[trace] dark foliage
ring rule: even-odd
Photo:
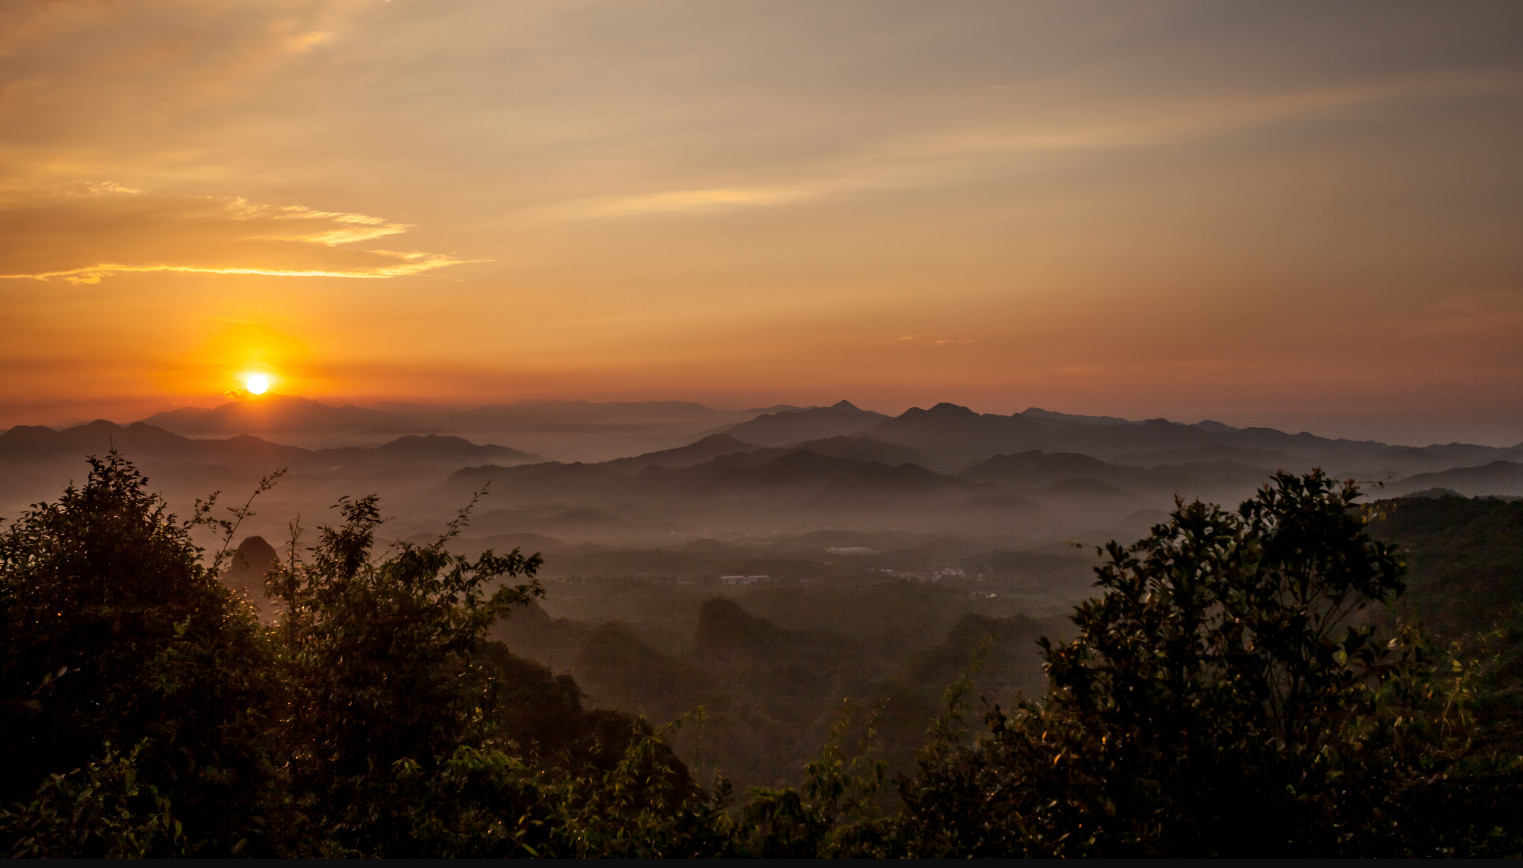
[[[0,771],[0,805],[26,799],[55,774],[84,769],[86,778],[96,773],[95,760],[134,776],[127,789],[140,782],[174,803],[176,817],[200,830],[196,845],[208,853],[246,852],[268,822],[275,776],[269,741],[273,666],[253,620],[202,564],[186,524],[176,522],[131,463],[114,453],[103,460],[93,460],[86,485],[67,489],[57,503],[37,505],[0,538],[0,731],[4,732],[8,756]],[[5,841],[20,854],[30,852],[23,842]],[[59,855],[42,847],[34,855]],[[112,754],[107,744],[131,754]]]
[[[1411,587],[1401,607],[1421,617],[1429,628],[1452,639],[1506,625],[1523,596],[1523,500],[1450,496],[1408,497],[1379,501],[1377,519],[1369,525],[1372,537],[1402,546]]]
[[[701,793],[658,734],[640,719],[618,711],[584,711],[578,687],[484,639],[489,624],[541,593],[533,578],[540,558],[518,553],[462,558],[445,550],[466,513],[429,547],[402,545],[378,559],[372,553],[379,514],[374,497],[341,501],[342,520],[304,553],[297,540],[267,580],[280,620],[267,632],[217,580],[218,555],[207,568],[188,531],[202,523],[231,534],[249,506],[215,520],[208,501],[190,522],[178,523],[132,465],[115,453],[92,465],[88,483],[28,512],[0,541],[0,723],[11,753],[0,780],[0,850],[11,855],[100,857],[184,855],[467,856],[707,853],[723,845],[725,814]]]
[[[904,782],[903,845],[915,855],[1151,856],[1436,854],[1517,851],[1521,838],[1501,816],[1517,807],[1517,763],[1496,761],[1462,737],[1463,661],[1451,661],[1459,677],[1446,687],[1436,665],[1444,661],[1412,631],[1381,641],[1361,617],[1401,592],[1403,584],[1392,548],[1367,538],[1355,488],[1313,473],[1302,478],[1283,474],[1234,514],[1201,503],[1181,504],[1169,521],[1132,547],[1108,546],[1098,576],[1103,595],[1082,605],[1074,617],[1080,635],[1067,643],[1042,643],[1052,686],[1045,702],[990,710],[988,735],[968,749],[945,744],[925,757],[920,778]],[[1488,799],[1507,808],[1472,811]],[[1425,817],[1420,805],[1449,805]]]
[[[225,546],[248,505],[219,520],[204,503],[190,522],[176,522],[131,464],[113,453],[56,503],[37,505],[0,538],[0,720],[9,753],[0,784],[0,852],[18,856],[132,857],[190,855],[425,857],[1519,855],[1523,768],[1497,715],[1495,655],[1454,643],[1445,650],[1409,626],[1380,632],[1405,581],[1393,547],[1371,539],[1353,485],[1284,473],[1235,512],[1184,502],[1143,541],[1103,549],[1096,597],[1077,608],[1074,639],[1041,643],[1049,684],[1045,698],[989,708],[986,731],[970,742],[960,728],[969,675],[955,683],[914,775],[890,782],[887,763],[874,759],[879,727],[924,707],[907,687],[865,715],[844,712],[798,787],[752,788],[739,804],[722,778],[707,793],[666,745],[669,734],[626,712],[585,709],[576,683],[487,640],[489,626],[540,596],[537,554],[458,556],[447,551],[467,511],[433,544],[374,551],[380,516],[375,497],[340,501],[341,521],[303,550],[298,531],[266,582],[278,620],[266,630],[216,579],[223,555],[206,560],[189,536],[197,523],[223,529]],[[809,643],[726,602],[706,608],[699,632],[704,651],[740,678],[759,659],[788,661]],[[965,624],[952,657],[1034,625],[986,619]],[[636,640],[613,629],[603,639],[609,668],[627,664]]]

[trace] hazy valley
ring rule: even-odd
[[[1066,634],[1071,606],[1093,593],[1095,546],[1142,537],[1183,498],[1235,505],[1280,470],[1298,474],[1316,467],[1359,481],[1375,498],[1408,495],[1523,496],[1523,449],[1454,444],[1412,447],[1203,423],[1074,416],[1037,409],[1000,417],[945,403],[891,417],[850,405],[724,413],[690,403],[610,404],[539,402],[448,412],[328,406],[304,399],[275,397],[202,411],[179,410],[123,427],[102,421],[63,430],[20,426],[0,435],[1,514],[11,517],[84,475],[82,456],[117,449],[134,460],[180,514],[216,489],[223,507],[243,504],[265,473],[288,471],[238,530],[241,552],[223,578],[273,618],[277,610],[262,596],[264,571],[289,543],[290,522],[299,520],[306,546],[341,496],[381,495],[381,539],[428,543],[480,492],[454,549],[539,552],[546,597],[492,629],[512,650],[575,677],[590,704],[634,711],[659,724],[704,707],[708,719],[675,735],[675,746],[697,773],[724,772],[739,784],[789,784],[852,699],[859,726],[876,713],[881,748],[896,770],[907,769],[947,686],[978,660],[975,688],[992,702],[1040,692],[1044,683],[1035,639]]]

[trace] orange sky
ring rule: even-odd
[[[126,422],[175,405],[216,403],[249,370],[273,374],[276,389],[333,401],[402,400],[477,404],[531,397],[698,400],[727,407],[848,400],[889,413],[948,399],[990,413],[1040,406],[1070,412],[1260,424],[1400,442],[1523,441],[1523,5],[1491,3],[952,2],[583,2],[579,0],[144,0],[0,3],[0,425],[106,417]]]

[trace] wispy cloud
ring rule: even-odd
[[[692,214],[749,208],[790,206],[832,197],[873,191],[929,187],[965,179],[988,178],[990,172],[1025,158],[1091,154],[1104,151],[1168,146],[1200,141],[1253,129],[1337,117],[1380,109],[1386,104],[1443,96],[1515,93],[1523,90],[1523,73],[1511,68],[1401,77],[1326,87],[1242,95],[1169,99],[1083,105],[1051,115],[941,129],[875,140],[787,173],[774,169],[778,182],[671,190],[578,200],[556,210],[564,217],[633,217]]]
[[[908,334],[895,337],[895,341],[902,345],[936,347],[941,347],[967,345],[975,342],[971,339],[929,338],[920,334]]]
[[[1100,111],[1065,121],[984,126],[927,137],[912,149],[929,154],[993,154],[1143,147],[1206,139],[1244,129],[1344,114],[1392,102],[1436,96],[1517,92],[1523,89],[1523,73],[1514,69],[1415,76],[1271,93],[1168,100],[1102,106]]]
[[[76,285],[98,284],[102,279],[121,273],[148,272],[170,272],[212,274],[237,274],[285,277],[329,277],[377,279],[412,275],[444,266],[462,264],[462,260],[419,253],[371,252],[396,257],[397,264],[378,266],[365,270],[346,270],[292,269],[227,266],[223,267],[187,265],[131,265],[119,263],[107,263],[70,270],[29,274],[0,274],[0,279],[26,278],[44,280],[60,279]]]
[[[153,196],[108,182],[74,185],[49,197],[32,197],[23,204],[0,206],[0,278],[94,284],[119,273],[166,272],[381,279],[411,275],[466,262],[447,254],[379,249],[357,249],[351,245],[405,233],[410,226],[367,215],[316,210],[300,205],[259,205],[243,199]]]
[[[637,195],[589,199],[569,205],[564,211],[574,216],[589,217],[609,217],[723,211],[745,208],[781,205],[815,197],[821,194],[822,190],[784,187],[724,187],[718,188],[681,190]]]

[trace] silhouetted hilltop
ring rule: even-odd
[[[1430,471],[1502,458],[1509,450],[1466,444],[1433,445],[1425,447],[1393,446],[1379,442],[1324,438],[1305,432],[1293,434],[1268,428],[1235,428],[1213,422],[1188,425],[1157,418],[1136,422],[1100,417],[1073,417],[1043,411],[1009,415],[980,414],[961,406],[944,403],[927,410],[915,408],[863,432],[865,436],[914,448],[926,455],[932,469],[955,470],[997,455],[1037,451],[1048,453],[1078,453],[1114,463],[1151,467],[1155,465],[1226,461],[1273,469],[1300,470],[1315,466],[1368,479]]]
[[[431,435],[407,435],[375,448],[375,452],[391,457],[403,456],[437,461],[478,460],[482,456],[492,456],[496,458],[511,458],[519,460],[542,460],[539,456],[502,446],[492,445],[478,445],[459,436]]]
[[[1089,456],[1075,453],[1046,453],[1033,450],[1015,454],[1001,454],[980,462],[962,471],[960,475],[973,480],[999,483],[1023,487],[1036,487],[1078,477],[1088,477],[1112,482],[1119,485],[1139,485],[1151,481],[1149,474],[1136,468],[1117,466]]]
[[[609,495],[627,490],[630,474],[605,463],[590,464],[583,463],[540,462],[515,466],[487,465],[466,467],[456,471],[436,486],[432,492],[443,499],[458,501],[462,496],[490,483],[496,504],[504,501],[515,502],[538,497],[576,498],[585,495]]]
[[[529,429],[575,431],[590,427],[629,426],[661,421],[695,421],[712,424],[725,414],[703,405],[689,402],[607,402],[532,400],[482,406],[466,410],[409,406],[380,409],[350,405],[334,406],[294,395],[268,395],[257,398],[231,401],[214,408],[183,408],[154,415],[143,421],[180,433],[229,434],[263,431],[302,432],[419,432]]]
[[[693,645],[698,653],[725,656],[742,656],[769,655],[786,642],[799,642],[799,637],[745,611],[733,601],[720,598],[712,598],[702,603]]]
[[[1014,452],[1040,448],[1046,430],[1040,422],[1020,416],[1003,416],[992,414],[979,414],[965,407],[942,402],[928,410],[912,408],[899,416],[885,421],[867,430],[865,434],[876,439],[917,449],[928,456],[939,469],[952,469],[1004,452]]]
[[[728,429],[726,433],[739,439],[765,446],[788,446],[807,441],[860,433],[888,419],[884,414],[859,409],[847,401],[843,400],[832,406],[767,413]]]
[[[938,474],[916,465],[906,464],[891,466],[875,462],[862,463],[803,450],[795,450],[758,467],[732,469],[714,478],[714,485],[766,490],[786,487],[830,493],[841,496],[915,495],[950,489],[969,490],[977,488],[976,484],[962,478]]]
[[[871,500],[877,498],[914,497],[939,492],[973,490],[978,484],[960,478],[937,474],[912,464],[892,466],[876,462],[863,462],[804,450],[761,449],[748,453],[735,453],[686,468],[647,467],[635,480],[642,490],[669,495],[779,499],[820,497]]]
[[[1017,415],[1029,418],[1075,425],[1117,425],[1130,424],[1128,420],[1118,417],[1065,414],[1060,412],[1046,410],[1041,408],[1031,407]],[[1218,423],[1201,423],[1205,424],[1220,424]]]
[[[374,447],[347,447],[312,450],[314,457],[327,462],[367,462],[372,463],[417,462],[456,466],[486,462],[503,465],[543,462],[543,456],[499,445],[473,443],[461,437],[441,435],[408,435]]]
[[[265,580],[268,573],[280,560],[278,551],[261,536],[255,535],[245,538],[231,554],[219,577],[224,585],[254,605],[263,620],[270,620],[274,614],[273,603],[265,596]]]
[[[136,457],[172,457],[181,461],[240,462],[248,460],[286,462],[295,461],[311,455],[310,451],[282,445],[246,435],[228,439],[191,439],[143,422],[123,426],[102,420],[60,430],[37,426],[19,426],[0,434],[0,461],[62,458],[73,463],[88,454],[104,454],[113,448]]]
[[[330,467],[337,461],[360,461],[391,464],[400,461],[456,464],[466,461],[494,460],[506,462],[536,460],[538,456],[505,446],[476,444],[459,437],[431,435],[403,437],[375,447],[349,447],[313,450],[275,443],[246,433],[226,438],[189,438],[140,421],[124,427],[107,421],[97,421],[59,431],[39,426],[19,426],[0,434],[0,462],[60,458],[73,462],[88,454],[103,454],[114,448],[138,459],[171,459],[177,462],[202,462],[235,465],[257,464],[268,470],[282,465],[298,469]]]
[[[727,433],[721,433],[708,436],[686,446],[652,452],[629,458],[607,462],[608,467],[628,472],[637,471],[653,465],[675,468],[691,467],[729,454],[751,452],[759,448],[756,444],[744,442]]]
[[[606,460],[652,450],[677,447],[697,437],[753,418],[760,413],[795,409],[783,406],[761,410],[722,411],[692,402],[596,402],[529,399],[468,409],[411,405],[390,405],[378,407],[332,406],[297,396],[270,395],[230,402],[215,408],[185,408],[156,415],[145,421],[186,436],[230,436],[244,432],[312,448],[375,444],[402,435],[453,435],[480,440],[510,440],[561,460]]]
[[[839,435],[832,437],[798,443],[794,448],[822,455],[836,457],[858,462],[876,462],[889,465],[912,464],[924,466],[930,462],[926,455],[917,450],[864,436]]]
[[[307,398],[290,395],[267,395],[256,399],[232,401],[211,409],[183,408],[153,415],[142,421],[183,435],[229,435],[274,432],[293,433],[363,431],[396,426],[399,418],[412,420],[420,418],[416,412],[390,412],[351,405],[333,406]]]
[[[1523,496],[1523,464],[1507,461],[1495,461],[1481,466],[1453,468],[1443,471],[1413,475],[1391,485],[1396,493],[1408,493],[1434,488],[1442,488],[1467,496],[1490,495]]]
[[[571,672],[593,703],[634,711],[650,719],[671,720],[700,704],[701,685],[690,669],[639,638],[627,625],[607,622],[594,629],[582,645]]]

